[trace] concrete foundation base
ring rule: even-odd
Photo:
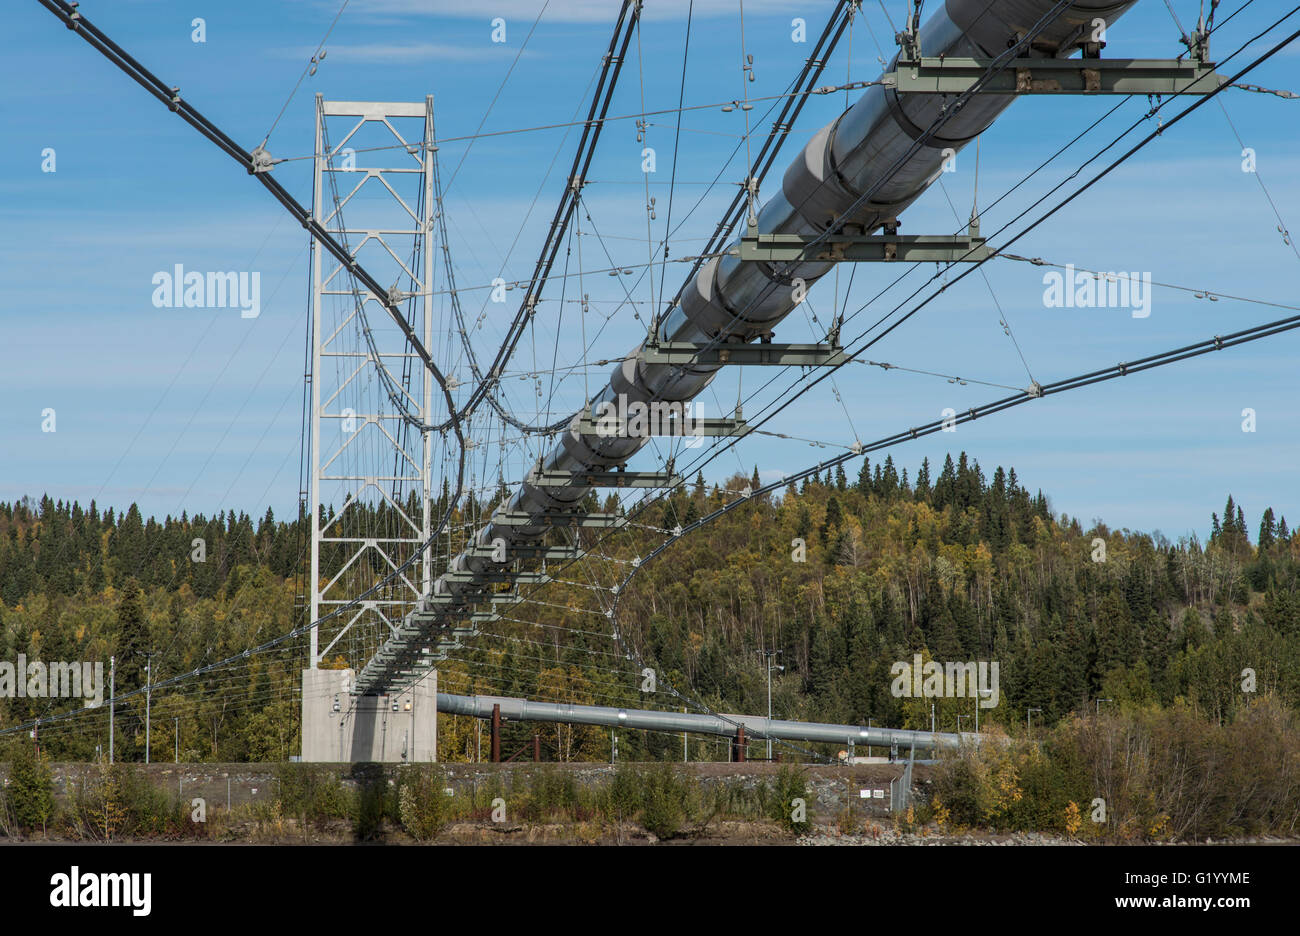
[[[353,670],[308,669],[303,671],[302,714],[302,762],[363,762],[424,763],[437,761],[437,673],[433,672],[411,688],[391,695],[353,696],[349,694],[355,675]]]

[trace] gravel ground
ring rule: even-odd
[[[893,845],[914,846],[967,845],[984,846],[1035,846],[1039,845],[1076,846],[1083,843],[1062,837],[1036,833],[1013,833],[1002,835],[972,833],[953,835],[902,833],[890,828],[879,827],[872,831],[855,834],[842,834],[835,830],[823,831],[800,837],[797,844],[804,846],[860,845],[873,846],[889,846]]]

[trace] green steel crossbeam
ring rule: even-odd
[[[674,418],[661,420],[659,426],[653,426],[648,435],[655,437],[696,437],[741,436],[749,434],[752,430],[742,418],[718,417],[699,417],[680,420]],[[595,419],[587,412],[579,420],[578,430],[580,434],[605,438],[627,438],[626,426],[628,420],[616,420],[616,432],[608,433],[603,430],[604,419]],[[689,426],[683,432],[682,422]]]
[[[984,239],[979,237],[977,224],[969,235],[900,235],[896,233],[875,235],[834,235],[758,234],[751,229],[742,235],[736,255],[743,261],[786,262],[808,260],[827,262],[980,262],[992,255]],[[795,361],[736,361],[731,363],[799,363]],[[770,347],[817,348],[823,347],[798,345],[774,346]]]
[[[837,366],[846,362],[847,358],[841,346],[822,344],[796,344],[763,342],[746,344],[742,343],[701,345],[685,342],[662,341],[655,344],[649,344],[643,350],[641,359],[650,364],[699,365],[731,364],[735,365],[806,366]],[[742,259],[755,259],[745,256],[742,249]]]
[[[895,71],[884,75],[883,83],[902,93],[943,94],[959,95],[969,90],[982,78],[989,76],[979,88],[980,94],[1210,94],[1228,79],[1216,73],[1213,64],[1193,59],[1049,58],[1015,58],[1001,66],[994,65],[994,59],[959,57],[923,57],[898,61]]]
[[[496,572],[444,572],[441,577],[448,583],[470,585],[486,584],[519,583],[533,585],[542,585],[547,584],[552,580],[549,576],[540,572],[514,571],[505,570]]]
[[[426,594],[421,599],[421,603],[425,608],[454,606],[464,604],[463,598],[449,594]],[[436,619],[436,613],[431,611],[422,609],[414,612],[410,615],[413,620]]]
[[[682,476],[669,472],[633,471],[626,470],[600,471],[591,470],[572,474],[564,471],[535,471],[528,480],[531,484],[541,487],[555,486],[559,487],[568,486],[576,481],[591,487],[628,488],[672,488],[683,484]]]
[[[619,528],[627,523],[626,517],[617,514],[595,513],[588,513],[577,511],[558,511],[533,514],[522,511],[504,511],[492,514],[491,521],[506,526],[524,527],[543,526],[563,527],[572,526],[587,528]]]
[[[577,546],[543,546],[506,543],[503,548],[507,560],[517,558],[550,560],[555,561],[576,560],[582,558],[585,553]],[[471,557],[495,561],[501,553],[493,546],[474,546],[464,551]]]
[[[468,602],[480,601],[490,593],[490,581],[480,581],[472,578],[457,580],[462,587],[458,596]],[[452,602],[457,605],[462,602]],[[446,596],[452,596],[448,592]],[[434,597],[440,597],[437,593]]]
[[[470,626],[458,626],[451,629],[449,638],[445,637],[441,639],[431,648],[423,648],[418,654],[408,653],[397,656],[388,656],[384,658],[386,662],[392,662],[401,668],[394,670],[393,679],[395,683],[418,676],[422,677],[424,671],[432,664],[446,659],[449,652],[463,648],[462,641],[472,639],[481,633],[476,626]],[[481,617],[495,619],[498,615],[482,613],[474,615],[475,620]],[[409,662],[397,663],[400,658]]]
[[[473,593],[463,592],[459,595],[447,593],[436,593],[423,596],[421,601],[425,608],[461,608],[483,599],[487,592],[481,589]],[[428,610],[419,610],[411,613],[410,618],[414,621],[427,621],[431,623],[441,622],[442,618],[436,611]]]

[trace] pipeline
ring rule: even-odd
[[[872,85],[840,117],[817,132],[784,174],[781,189],[756,213],[759,233],[816,236],[835,228],[866,234],[891,224],[941,175],[945,148],[956,152],[988,128],[1015,96],[975,94],[901,165],[896,165],[943,114],[948,104],[943,95],[911,95],[883,85]],[[834,266],[826,261],[807,261],[777,269],[766,262],[745,262],[729,254],[708,261],[687,284],[660,325],[660,340],[706,345],[715,341],[748,342],[769,334],[796,306],[790,285],[797,277],[810,287]],[[584,472],[622,467],[649,440],[642,437],[602,437],[580,431],[585,411],[577,415],[539,465],[540,471],[572,475],[572,484],[540,486],[524,481],[503,510],[537,517],[537,525],[507,525],[490,520],[470,541],[479,550],[462,552],[451,561],[448,571],[476,576],[499,572],[506,566],[483,555],[499,540],[509,548],[536,544],[550,529],[545,514],[576,509],[591,490],[581,479]],[[1053,0],[948,0],[919,30],[922,55],[994,57],[1019,42],[1058,3]],[[614,369],[607,385],[588,403],[590,413],[608,404],[621,413],[636,403],[685,404],[707,387],[721,366],[646,364],[644,341]],[[359,673],[354,693],[380,692],[400,673],[416,667],[427,638],[459,612],[434,605],[412,616]],[[1111,24],[1137,0],[1079,0],[1034,36],[1025,55],[1046,57],[1069,56],[1087,36],[1095,18]],[[434,594],[458,596],[474,590],[474,584],[440,578],[433,583]],[[858,206],[867,191],[872,197]]]
[[[944,733],[766,719],[761,716],[684,713],[530,701],[524,699],[489,696],[464,696],[437,693],[437,708],[440,713],[469,716],[484,719],[492,718],[494,706],[499,706],[501,716],[509,720],[552,722],[678,733],[684,732],[734,737],[738,726],[742,726],[746,737],[756,740],[775,740],[855,745],[896,746],[900,749],[955,749],[964,743],[978,743],[980,736],[972,733]]]

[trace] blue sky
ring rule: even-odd
[[[147,514],[237,510],[291,514],[296,498],[308,267],[306,235],[250,177],[30,0],[10,5],[0,49],[0,108],[7,144],[0,149],[0,313],[7,347],[0,379],[0,499],[43,494],[120,507],[135,500]],[[1055,510],[1116,527],[1202,535],[1230,492],[1255,526],[1266,505],[1300,523],[1300,415],[1296,414],[1298,333],[1292,334],[1044,401],[895,449],[894,461],[908,467],[964,449],[986,467],[1014,466],[1025,485],[1049,493]],[[1258,157],[1258,173],[1283,220],[1300,218],[1299,102],[1232,89],[1187,118],[1010,249],[1093,270],[1149,271],[1153,281],[1294,305],[1300,258],[1283,240],[1258,178],[1241,170],[1241,149],[1223,111]],[[346,100],[420,100],[433,93],[440,139],[573,122],[609,40],[615,3],[576,2],[509,0],[470,4],[408,0],[352,0],[326,44],[327,58],[292,98],[269,143],[280,182],[309,204],[315,94]],[[1062,378],[1294,312],[1155,286],[1151,316],[1136,320],[1127,310],[1044,308],[1043,268],[1000,259],[946,293],[868,353],[872,360],[1017,387]],[[337,0],[199,3],[85,0],[81,11],[248,149],[262,140],[338,10]],[[467,314],[486,316],[474,339],[480,358],[491,356],[515,307],[487,305],[487,282],[528,276],[573,153],[575,130],[565,127],[446,142],[440,149],[451,245]],[[764,428],[828,444],[872,440],[1005,395],[999,389],[853,364],[835,377],[843,407],[826,381]],[[801,15],[817,33],[830,4],[751,0],[745,4],[744,49],[755,57],[755,82],[743,82],[737,3],[697,0],[685,91],[688,106],[781,92],[810,48],[791,41],[791,19]],[[744,174],[744,112],[709,107],[685,112],[670,197],[675,115],[651,116],[645,143],[657,149],[655,243],[673,202],[672,256],[698,252]],[[590,174],[585,203],[600,237],[583,237],[587,269],[646,262],[645,195],[634,119],[610,122]],[[1041,98],[1018,100],[981,139],[978,198],[986,206],[1116,101]],[[686,1],[650,3],[610,112],[622,116],[677,106],[681,80]],[[188,269],[260,271],[263,312],[251,320],[230,309],[155,309],[151,276],[181,263]],[[1133,100],[985,217],[988,235],[1064,178],[1143,113],[1146,101]],[[597,274],[583,281],[594,308],[616,309],[588,357],[618,357],[644,332],[626,299],[649,301],[649,277]],[[970,209],[976,177],[974,147],[904,217],[904,233],[950,233]],[[574,314],[549,301],[510,369],[512,376],[582,361]],[[1165,4],[1146,0],[1109,30],[1107,55],[1169,57],[1181,50]],[[792,440],[752,437],[705,469],[713,480],[758,464],[766,481],[835,452]],[[851,41],[837,49],[824,83],[876,78],[893,33],[880,4],[868,3]],[[867,263],[821,281],[809,297],[822,322],[837,299],[854,311],[887,283],[891,272]],[[843,92],[811,99],[778,162],[778,172],[846,103]],[[1280,5],[1254,4],[1215,35],[1214,56],[1224,58],[1280,14]],[[1299,90],[1294,45],[1244,79],[1265,87]],[[584,398],[580,371],[565,371],[551,419],[572,411]],[[724,375],[704,397],[715,416],[737,396],[737,376]],[[907,295],[894,289],[848,325],[847,336]],[[524,380],[509,390],[511,407],[531,419],[536,400]],[[816,337],[797,311],[777,337],[802,342]],[[512,444],[504,471],[515,478],[537,450]],[[994,298],[1013,327],[1029,371],[1002,330]],[[1180,19],[1191,26],[1198,3],[1173,0]],[[1231,71],[1268,47],[1261,39],[1226,67]],[[507,42],[491,42],[491,18],[506,19]],[[670,263],[665,284],[675,290],[688,268]],[[206,19],[206,43],[192,42],[192,18]],[[903,0],[884,0],[894,25],[903,18]],[[1257,432],[1241,431],[1244,408],[1256,411]],[[41,172],[44,149],[55,149],[56,172]],[[41,432],[45,409],[55,409],[57,432]],[[773,374],[745,374],[745,395]],[[761,101],[750,114],[757,133],[766,132]],[[609,367],[592,367],[591,385],[603,384]]]

